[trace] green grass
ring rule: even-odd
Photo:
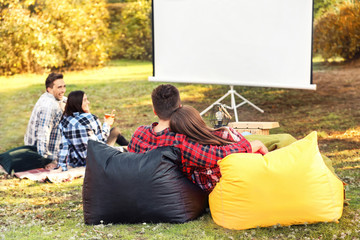
[[[339,57],[328,59],[328,61],[324,61],[326,60],[321,56],[317,55],[315,56],[314,56],[312,61],[313,63],[313,70],[317,71],[333,69],[337,67],[337,65],[341,65],[344,61],[344,59],[340,57]]]
[[[331,159],[338,175],[347,183],[346,190],[350,205],[345,207],[340,223],[324,223],[286,227],[274,227],[253,229],[242,231],[228,230],[216,225],[208,213],[193,221],[183,224],[153,224],[149,223],[88,226],[83,223],[82,200],[81,194],[83,178],[60,184],[36,183],[29,180],[23,180],[0,174],[0,239],[270,239],[356,239],[360,234],[360,147],[359,142],[360,136],[359,117],[360,107],[356,100],[345,91],[339,91],[342,84],[338,83],[337,94],[333,94],[326,89],[327,83],[318,84],[318,91],[293,90],[266,88],[236,87],[238,92],[265,110],[263,115],[247,105],[239,108],[239,121],[278,121],[281,127],[270,131],[274,133],[287,132],[300,139],[312,131],[319,131],[319,147],[322,153]],[[91,103],[91,112],[101,117],[112,109],[116,109],[116,124],[128,139],[138,126],[148,124],[156,120],[152,112],[150,93],[159,83],[149,82],[146,78],[152,74],[152,66],[150,62],[127,61],[114,61],[104,68],[75,72],[69,72],[64,74],[67,87],[67,95],[71,91],[80,89],[86,92]],[[0,137],[0,153],[23,144],[23,137],[33,106],[45,89],[44,82],[47,74],[25,74],[9,77],[0,77]],[[201,111],[229,90],[227,86],[211,85],[173,84],[179,88],[183,103],[192,105]],[[320,70],[325,73],[333,71],[323,65]]]

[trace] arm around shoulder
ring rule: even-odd
[[[260,154],[264,155],[268,153],[268,149],[267,148],[262,142],[258,140],[253,140],[255,141],[250,142],[252,150],[252,153],[262,153]]]

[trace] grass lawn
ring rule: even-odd
[[[149,223],[87,226],[83,223],[82,200],[81,192],[83,179],[77,179],[71,182],[58,184],[38,183],[28,180],[22,180],[6,175],[0,175],[0,239],[360,239],[360,71],[360,67],[343,65],[345,66],[328,67],[316,64],[312,79],[318,87],[316,91],[267,88],[235,87],[238,92],[266,111],[263,115],[249,106],[242,106],[239,110],[239,121],[278,121],[281,127],[271,130],[272,133],[289,133],[299,139],[313,131],[318,131],[320,151],[331,159],[338,175],[347,183],[346,190],[350,205],[345,207],[339,223],[323,223],[285,227],[260,228],[241,231],[228,230],[216,225],[208,213],[193,221],[183,224],[153,224]],[[116,118],[115,125],[119,127],[128,140],[139,125],[146,125],[156,121],[152,111],[150,93],[159,83],[149,82],[146,78],[152,74],[152,66],[150,62],[127,61],[115,61],[103,68],[65,73],[64,78],[67,85],[67,94],[74,90],[84,90],[91,103],[91,111],[102,119],[103,115],[116,108]],[[47,75],[24,74],[10,77],[0,77],[0,103],[0,153],[23,144],[23,137],[33,106],[45,89],[44,84]],[[229,90],[227,86],[209,85],[174,84],[179,88],[183,103],[192,105],[201,111]]]

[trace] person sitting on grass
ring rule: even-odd
[[[35,105],[30,118],[24,138],[25,145],[35,147],[39,155],[52,161],[52,163],[47,165],[46,168],[51,168],[56,166],[61,138],[58,127],[64,108],[67,99],[64,95],[66,91],[66,86],[63,78],[63,74],[57,73],[50,73],[45,81],[46,91],[39,99]]]
[[[165,85],[161,85],[154,89],[152,93],[152,100],[154,113],[158,116],[159,122],[154,123],[149,126],[140,126],[133,135],[128,146],[128,152],[143,153],[164,146],[173,146],[179,148],[182,154],[181,159],[182,163],[181,170],[187,177],[190,180],[206,192],[210,193],[219,180],[221,175],[217,161],[232,153],[247,153],[258,152],[266,153],[268,149],[259,141],[248,142],[240,133],[236,143],[229,134],[225,144],[212,145],[210,144],[202,144],[192,140],[187,136],[183,134],[173,132],[170,128],[170,122],[171,116],[181,105],[179,92],[177,88],[169,84]]]
[[[63,117],[60,122],[59,127],[62,136],[61,140],[59,156],[59,165],[63,171],[68,171],[68,164],[72,167],[86,166],[87,146],[89,138],[96,141],[106,142],[109,146],[114,146],[115,142],[122,146],[128,145],[128,141],[123,137],[117,127],[110,129],[111,126],[114,122],[114,118],[110,117],[108,118],[104,118],[104,123],[101,127],[101,123],[97,116],[90,113],[89,102],[86,94],[82,91],[74,91],[69,94]]]
[[[67,98],[64,96],[66,91],[66,86],[63,78],[63,74],[59,73],[50,73],[47,77],[45,83],[46,92],[42,94],[36,103],[32,111],[24,138],[24,142],[25,146],[21,146],[10,150],[4,153],[0,154],[0,164],[9,175],[12,171],[21,172],[39,168],[52,169],[57,166],[59,148],[61,140],[61,135],[58,128],[58,125],[62,116],[64,108]]]

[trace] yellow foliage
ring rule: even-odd
[[[338,10],[329,12],[325,14],[320,18],[315,21],[313,46],[314,52],[322,55],[326,60],[333,57],[341,57],[347,60],[360,57],[360,2],[356,2],[352,3],[348,2],[344,2],[339,6]]]

